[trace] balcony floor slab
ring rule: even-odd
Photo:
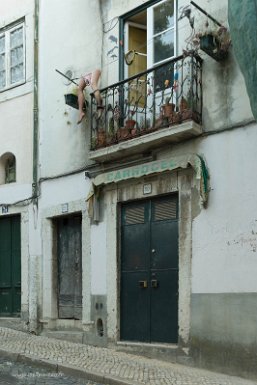
[[[89,158],[97,162],[107,162],[120,159],[121,158],[127,157],[148,152],[154,149],[159,148],[168,144],[177,143],[184,140],[201,135],[202,133],[202,126],[196,123],[191,119],[180,124],[174,125],[146,134],[124,141],[122,141],[116,144],[92,151],[89,154]]]

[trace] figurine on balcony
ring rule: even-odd
[[[101,74],[101,72],[99,69],[95,69],[92,73],[89,73],[82,76],[79,82],[78,89],[78,96],[79,114],[79,118],[76,124],[80,124],[82,122],[86,115],[84,110],[83,109],[85,99],[83,91],[87,86],[91,86],[94,96],[96,100],[98,114],[97,112],[97,116],[98,120],[101,116],[103,108],[104,108],[102,104],[102,100],[98,86],[98,82]]]

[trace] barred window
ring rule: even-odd
[[[24,27],[24,23],[19,23],[19,24],[3,30],[0,30],[0,91],[2,91],[16,85],[23,83],[25,80],[25,44]]]

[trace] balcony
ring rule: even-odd
[[[93,95],[91,101],[91,144],[90,159],[103,162],[117,159],[123,157],[143,153],[170,143],[175,143],[202,134],[201,124],[202,120],[202,59],[194,54],[190,54],[185,56],[181,56],[124,80],[100,90],[104,108],[98,110]]]

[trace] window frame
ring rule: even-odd
[[[5,52],[5,62],[6,82],[5,87],[1,88],[0,86],[0,93],[5,92],[5,91],[16,87],[26,83],[26,58],[25,51],[26,53],[25,36],[25,20],[26,19],[22,18],[4,28],[0,29],[0,38],[4,36],[5,38],[5,50],[2,52]],[[10,37],[12,32],[20,28],[22,27],[23,34],[22,39],[23,53],[22,58],[23,56],[23,74],[22,79],[19,80],[14,83],[11,83],[11,54]]]
[[[125,25],[129,18],[143,11],[147,11],[148,8],[158,5],[165,0],[150,0],[145,3],[120,16],[119,19],[119,81],[125,80],[125,75],[124,56],[125,52],[124,41],[124,31]],[[177,55],[177,41],[178,37],[177,20],[177,14],[178,0],[174,0],[174,57],[178,56]],[[166,59],[162,62],[164,63],[170,59]],[[147,64],[147,68],[151,68]],[[161,62],[157,64],[161,64]],[[148,56],[147,61],[148,63]]]
[[[154,9],[162,4],[166,3],[170,0],[162,0],[157,3],[152,5],[147,8],[147,25],[149,20],[149,27],[147,30],[148,34],[147,37],[147,41],[151,41],[151,44],[149,44],[148,51],[149,51],[147,57],[147,67],[153,67],[160,64],[164,63],[176,57],[177,47],[177,27],[176,23],[177,19],[177,1],[173,0],[174,8],[174,22],[173,26],[166,29],[160,32],[156,33],[154,33]],[[154,40],[155,38],[164,34],[168,32],[168,31],[172,31],[174,38],[174,53],[173,55],[161,60],[155,62],[154,59]]]

